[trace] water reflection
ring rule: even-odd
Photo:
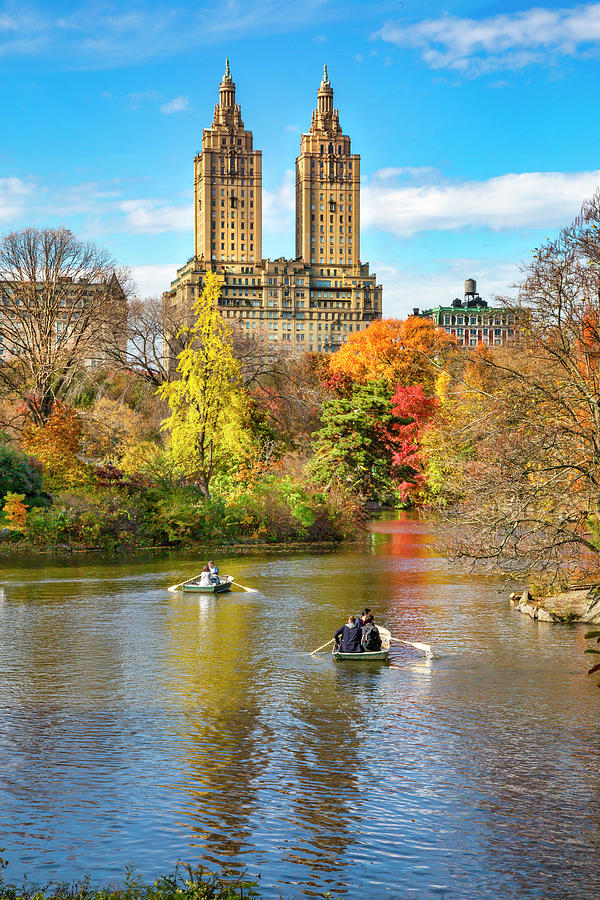
[[[241,855],[250,845],[251,832],[250,821],[257,802],[258,780],[268,761],[268,733],[260,719],[260,701],[254,678],[256,664],[252,642],[255,625],[242,603],[180,595],[175,601],[175,614],[169,623],[170,643],[174,668],[178,677],[173,686],[184,714],[178,737],[182,744],[185,763],[185,777],[176,789],[183,791],[187,798],[182,809],[182,823],[194,833],[191,846],[202,848],[204,859],[215,869],[225,862],[233,870],[244,867]],[[238,765],[244,759],[243,777]]]
[[[266,897],[330,894],[347,897],[590,896],[600,823],[591,799],[599,795],[600,750],[596,737],[599,693],[586,677],[580,629],[549,628],[513,613],[493,579],[464,574],[440,557],[426,524],[408,518],[376,523],[369,541],[331,554],[253,557],[221,561],[242,583],[260,586],[260,594],[235,593],[214,599],[169,594],[164,588],[189,574],[185,560],[166,557],[117,561],[20,563],[4,574],[5,600],[0,606],[0,846],[7,846],[11,876],[78,878],[88,870],[96,879],[113,880],[133,861],[149,879],[170,869],[177,859],[261,875]],[[446,651],[445,657],[426,661],[408,647],[394,646],[392,667],[334,664],[327,650],[313,658],[309,652],[331,637],[336,627],[367,604],[397,637],[425,641]]]

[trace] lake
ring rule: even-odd
[[[115,882],[130,863],[148,880],[172,870],[177,860],[259,877],[264,897],[297,897],[323,894],[347,898],[591,897],[597,894],[600,811],[599,690],[586,674],[584,627],[541,624],[511,610],[501,580],[460,570],[438,550],[429,524],[407,516],[373,523],[366,541],[330,552],[219,558],[221,572],[260,592],[236,591],[213,599],[167,592],[166,587],[198,572],[204,562],[192,556],[157,554],[148,557],[0,560],[0,838],[9,879],[40,883],[91,876],[93,884]],[[394,668],[380,664],[334,663],[328,650],[309,656],[346,618],[366,605],[397,637],[430,643],[437,652],[432,660],[397,644],[392,652]]]

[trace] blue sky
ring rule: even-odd
[[[210,125],[226,54],[229,58],[244,121],[263,153],[264,255],[293,255],[293,171],[302,129],[307,131],[323,66],[326,61],[342,125],[362,159],[361,259],[370,261],[384,287],[384,315],[398,315],[460,295],[464,278],[473,275],[484,298],[510,293],[531,250],[577,214],[582,201],[600,185],[600,118],[597,113],[600,78],[600,3],[575,5],[473,2],[467,0],[342,3],[335,0],[252,0],[218,3],[105,2],[38,4],[24,0],[0,5],[0,88],[4,113],[0,157],[0,228],[4,231],[35,224],[66,224],[81,236],[104,245],[135,273],[141,295],[159,295],[192,252],[192,164],[201,145],[202,128]]]

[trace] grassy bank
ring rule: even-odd
[[[88,877],[81,882],[67,883],[48,882],[45,886],[31,886],[26,883],[19,887],[6,881],[0,875],[0,900],[243,900],[260,897],[254,882],[228,879],[208,873],[201,869],[187,868],[177,868],[174,873],[160,878],[151,884],[146,884],[132,868],[127,870],[122,884],[115,884],[103,887],[94,887]],[[2,866],[6,867],[6,861],[1,861]]]

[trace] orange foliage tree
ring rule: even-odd
[[[3,511],[6,523],[11,530],[21,532],[25,531],[28,504],[24,503],[25,495],[12,492],[8,492],[5,497],[5,501]]]
[[[52,413],[44,425],[32,425],[24,431],[21,443],[28,452],[42,463],[45,473],[51,477],[55,488],[66,487],[82,481],[85,475],[85,467],[78,457],[81,443],[82,425],[80,418],[75,410],[56,400]]]
[[[455,345],[455,341],[444,330],[439,328],[428,318],[412,316],[405,320],[385,319],[373,322],[367,329],[353,333],[345,344],[330,358],[330,368],[333,375],[345,375],[360,383],[382,379],[392,386],[422,384],[426,392],[432,391],[437,371],[432,359],[446,352]]]

